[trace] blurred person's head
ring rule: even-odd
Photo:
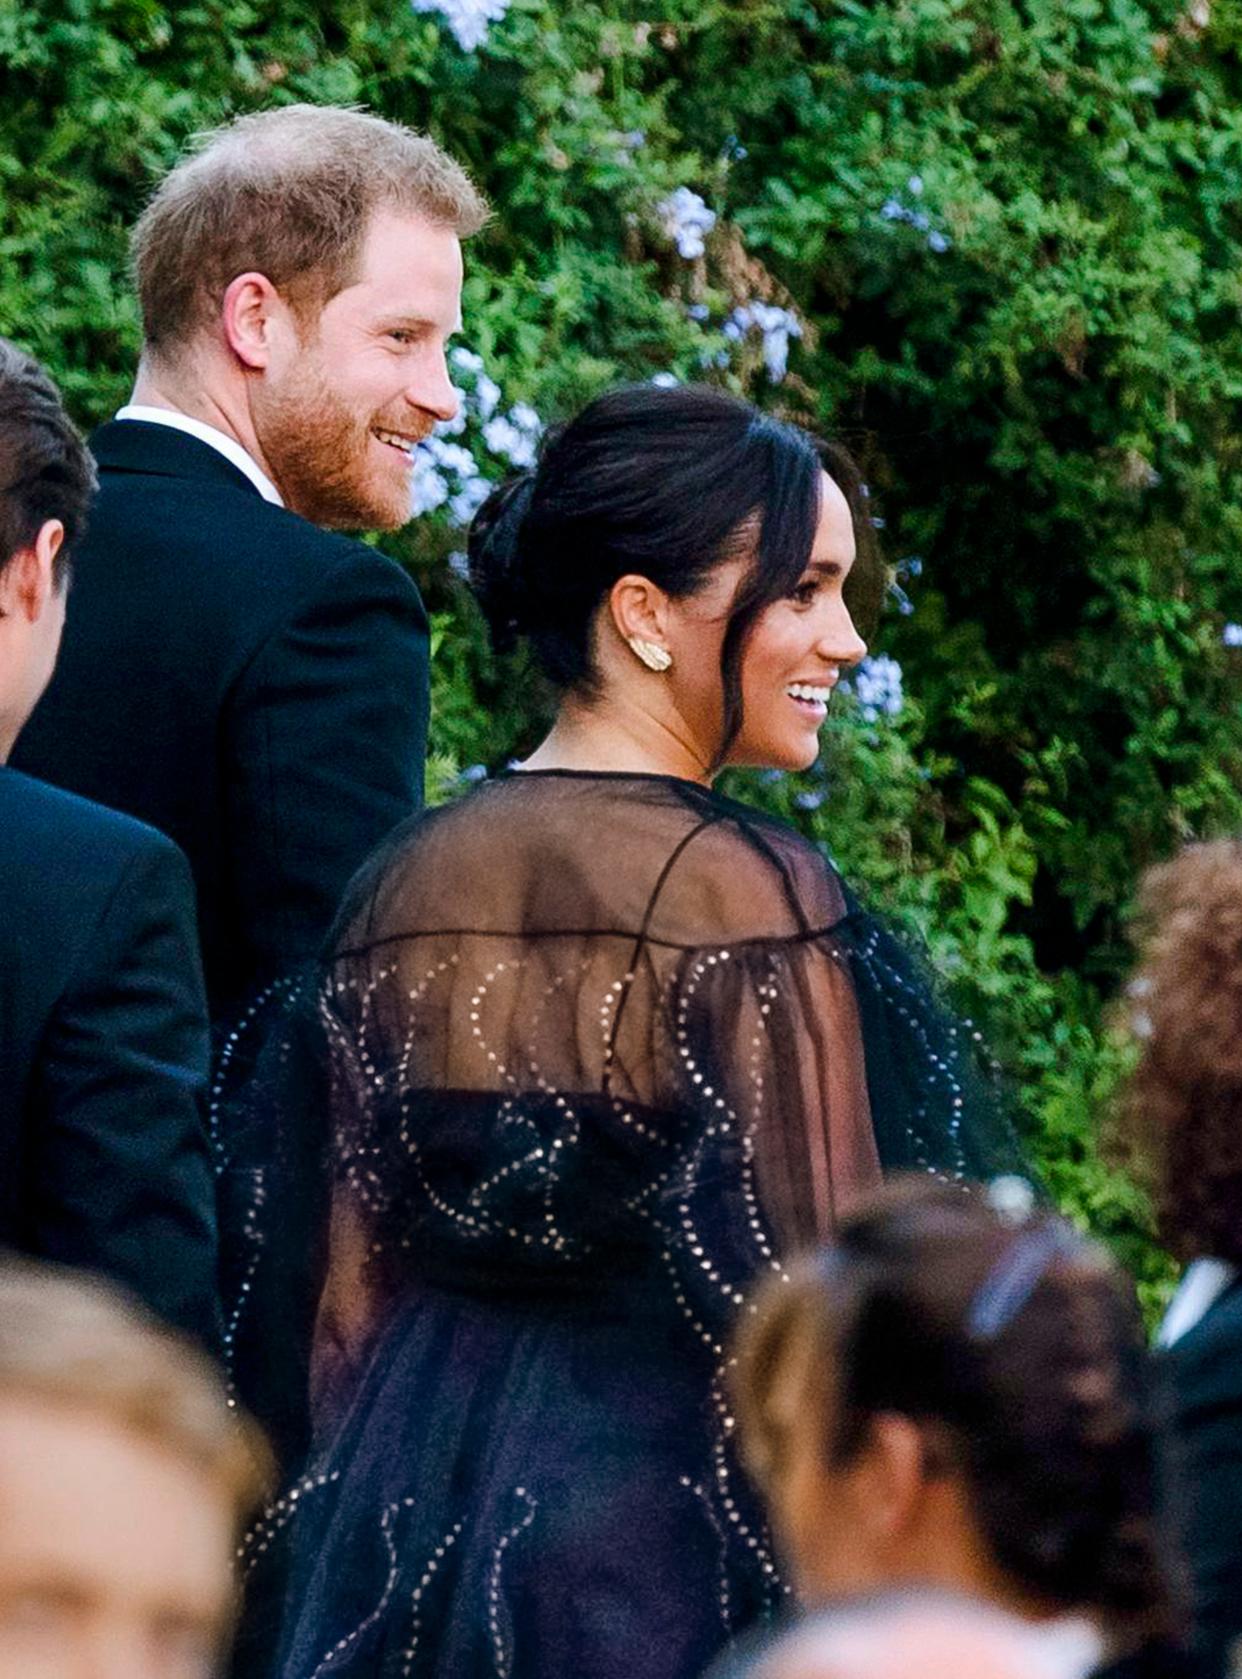
[[[1137,1062],[1123,1092],[1122,1118],[1132,1161],[1141,1165],[1152,1184],[1161,1239],[1183,1261],[1207,1256],[1242,1265],[1242,841],[1222,840],[1190,846],[1173,860],[1148,871],[1140,886],[1137,921],[1139,966],[1129,989],[1128,1009],[1140,1046]]]
[[[83,530],[96,483],[92,459],[64,409],[54,383],[36,361],[7,340],[0,337],[0,764],[7,760],[16,739],[52,675],[63,628],[73,549]]]
[[[748,1679],[1082,1679],[1091,1661],[1090,1653],[1052,1646],[1032,1632],[1028,1624],[981,1603],[941,1593],[897,1592],[876,1595],[805,1622],[768,1649],[748,1673]]]
[[[105,1286],[53,1269],[8,1259],[0,1263],[0,1679],[206,1679],[220,1670],[234,1613],[233,1561],[238,1538],[262,1491],[268,1456],[263,1442],[230,1406],[221,1379],[208,1359]]]
[[[457,399],[446,368],[446,343],[460,325],[461,242],[486,220],[486,205],[462,168],[428,138],[387,120],[352,109],[293,105],[241,117],[202,137],[198,147],[163,179],[135,228],[132,251],[144,328],[143,362],[135,397],[177,407],[234,435],[270,475],[288,507],[320,525],[335,528],[397,528],[410,518],[410,475],[417,443],[456,411]]]
[[[1150,1374],[1133,1289],[1104,1251],[1049,1212],[1005,1216],[980,1193],[922,1178],[892,1186],[841,1226],[836,1242],[763,1291],[741,1337],[735,1386],[745,1456],[769,1498],[775,1527],[803,1597],[811,1603],[894,1585],[932,1585],[966,1591],[1033,1619],[1084,1614],[1118,1648],[1172,1632],[1175,1615],[1156,1518],[1158,1448],[1149,1395]]]
[[[565,703],[611,717],[634,738],[657,737],[677,743],[689,764],[708,774],[728,762],[798,770],[814,762],[832,688],[867,649],[851,618],[850,600],[874,608],[879,566],[857,471],[846,453],[723,392],[703,386],[664,388],[648,384],[601,395],[545,442],[539,466],[497,490],[476,516],[469,543],[471,578],[498,648],[522,637]]]

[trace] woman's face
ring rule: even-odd
[[[822,473],[819,517],[810,559],[790,596],[769,605],[754,624],[740,665],[744,723],[726,758],[730,764],[801,770],[815,762],[830,695],[843,669],[858,663],[867,648],[854,627],[842,590],[855,558],[855,541],[851,511],[839,487]],[[731,606],[750,562],[736,559],[719,567],[702,590],[672,606],[678,622],[671,637],[679,688],[679,709],[693,724],[711,762],[722,725],[720,657]]]
[[[742,660],[743,724],[728,756],[733,764],[800,770],[814,763],[819,751],[819,731],[826,718],[829,698],[842,670],[859,663],[867,648],[856,630],[843,596],[843,585],[855,559],[855,540],[851,510],[839,487],[825,473],[821,477],[820,513],[810,560],[792,595],[769,605],[754,626]]]

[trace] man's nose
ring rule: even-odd
[[[459,394],[449,375],[446,359],[442,351],[428,358],[420,368],[407,390],[407,401],[431,414],[439,421],[450,421],[455,417],[459,404]]]

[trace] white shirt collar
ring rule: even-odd
[[[1204,1258],[1194,1261],[1189,1265],[1174,1294],[1156,1337],[1156,1347],[1167,1348],[1173,1345],[1194,1327],[1237,1276],[1236,1268],[1223,1260]]]
[[[264,499],[276,505],[284,506],[282,497],[276,487],[248,453],[237,441],[215,427],[175,410],[141,404],[127,404],[114,415],[117,421],[138,421],[166,426],[189,434],[218,452],[247,477]]]

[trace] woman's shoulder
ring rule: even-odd
[[[671,869],[652,923],[654,937],[678,921],[684,922],[682,942],[704,942],[696,933],[725,942],[805,937],[834,927],[852,907],[840,875],[821,851],[788,824],[735,800],[712,793]]]
[[[819,851],[792,828],[751,808],[677,778],[520,774],[484,782],[455,801],[407,820],[391,835],[354,881],[338,926],[337,947],[379,940],[416,929],[507,929],[529,934],[567,929],[613,930],[676,946],[804,936],[835,924],[849,908],[839,876]]]

